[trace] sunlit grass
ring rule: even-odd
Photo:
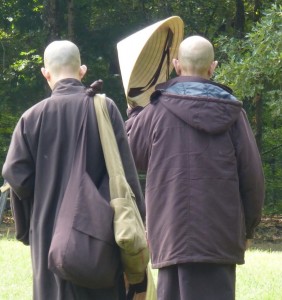
[[[236,288],[237,295],[236,299],[241,300],[282,300],[282,252],[275,252],[255,250],[251,250],[246,253],[245,265],[239,266],[237,268],[237,290]]]
[[[32,276],[30,254],[30,247],[25,246],[21,243],[17,241],[13,240],[4,239],[0,239],[0,300],[32,300]]]
[[[282,252],[278,251],[274,252],[257,250],[251,250],[246,252],[246,264],[241,266],[237,266],[237,277],[236,300],[282,300]],[[2,238],[0,241],[0,300],[32,300],[32,276],[30,256],[30,248],[13,239]],[[153,269],[153,275],[156,282],[157,280],[157,271]]]

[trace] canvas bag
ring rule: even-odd
[[[126,179],[117,143],[106,104],[105,95],[97,94],[94,97],[94,104],[97,117],[99,132],[107,169],[108,170],[110,191],[111,199],[110,204],[114,210],[114,224],[115,240],[119,247],[123,268],[129,283],[134,284],[142,282],[149,260],[149,253],[145,230],[142,219],[136,204],[135,197]]]
[[[78,138],[72,166],[70,176],[57,217],[48,257],[48,268],[62,279],[70,281],[74,284],[89,288],[107,288],[112,287],[117,284],[117,278],[121,269],[120,263],[119,250],[114,238],[113,223],[114,212],[109,203],[100,194],[92,180],[86,171],[86,124],[89,102],[85,100],[85,112]]]

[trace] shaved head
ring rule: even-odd
[[[80,53],[78,48],[75,44],[71,42],[66,40],[60,41],[55,41],[49,44],[46,48],[44,54],[44,66],[46,67],[41,69],[43,75],[47,80],[51,88],[53,88],[56,82],[62,79],[67,78],[74,78],[79,80],[83,77],[86,72],[87,68],[85,65],[81,66],[81,62]]]
[[[74,73],[74,74],[78,73],[81,63],[79,50],[76,45],[69,41],[55,41],[50,44],[46,47],[44,54],[44,61],[45,67],[49,69],[50,72],[56,75],[60,74],[62,72]]]
[[[181,74],[188,75],[207,77],[209,77],[209,71],[214,62],[214,50],[212,44],[206,39],[200,36],[191,36],[182,41],[180,45],[178,55],[179,68],[181,69]]]

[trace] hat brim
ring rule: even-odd
[[[126,99],[130,106],[144,106],[148,104],[151,93],[153,92],[156,84],[166,81],[173,70],[172,59],[177,57],[178,47],[183,39],[184,29],[184,25],[182,20],[179,16],[174,16],[160,21],[137,32],[121,41],[117,45],[118,55],[121,73]]]

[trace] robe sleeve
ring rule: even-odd
[[[133,154],[135,163],[138,171],[145,172],[146,174],[147,170],[151,151],[151,146],[153,142],[151,138],[153,134],[151,126],[151,121],[152,121],[149,109],[151,105],[149,105],[144,108],[140,109],[139,107],[134,108],[131,112],[128,112],[128,116],[129,118],[126,122],[126,130],[128,135],[129,143],[131,150]]]
[[[25,244],[29,244],[28,239],[30,219],[32,208],[34,188],[34,173],[35,175],[34,163],[29,146],[27,141],[27,137],[25,133],[25,123],[23,118],[21,118],[18,123],[13,133],[11,142],[3,168],[2,172],[3,178],[11,185],[11,203],[16,226],[16,238]]]

